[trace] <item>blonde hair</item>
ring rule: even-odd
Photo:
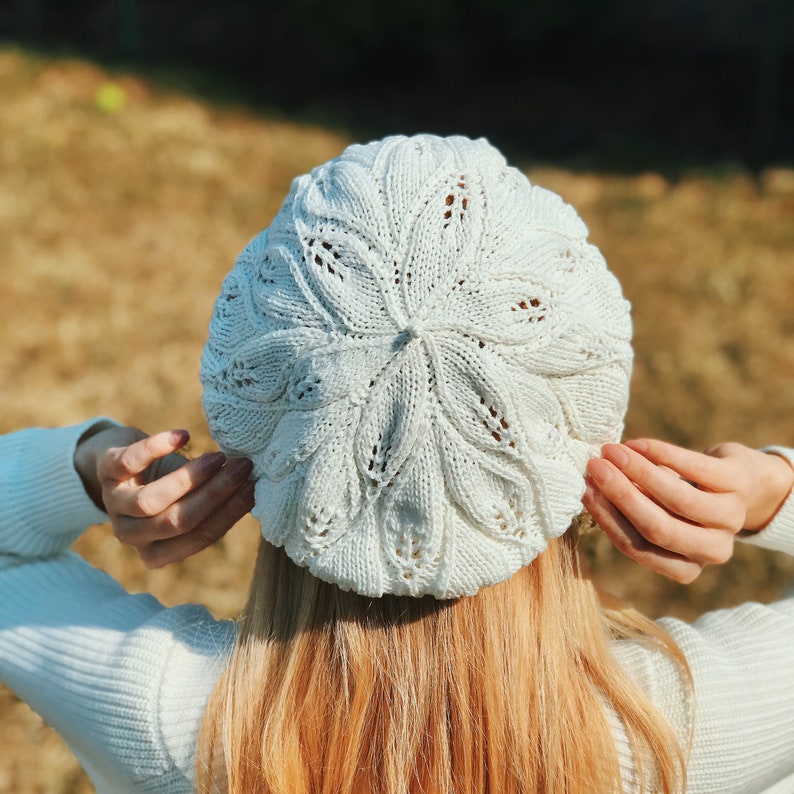
[[[237,645],[205,711],[197,757],[198,791],[255,794],[446,794],[538,792],[603,794],[622,791],[617,749],[604,706],[610,703],[627,732],[644,790],[672,792],[685,788],[685,756],[670,726],[609,653],[611,638],[640,636],[687,665],[680,651],[654,623],[628,610],[604,610],[590,581],[579,573],[575,527],[506,582],[454,601],[390,596],[369,599],[325,583],[292,563],[282,550],[262,541],[248,603],[240,624]]]

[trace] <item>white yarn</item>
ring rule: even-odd
[[[484,140],[423,135],[351,146],[339,157],[296,179],[276,219],[240,255],[219,296],[202,362],[203,404],[214,437],[226,452],[251,457],[257,479],[255,512],[265,538],[320,578],[371,597],[387,593],[452,598],[504,580],[543,551],[549,538],[560,536],[580,511],[585,462],[603,443],[619,439],[627,401],[631,359],[629,306],[577,213],[553,193],[533,185]]]

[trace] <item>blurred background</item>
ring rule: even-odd
[[[698,449],[729,438],[753,445],[794,443],[794,7],[789,0],[465,0],[384,4],[369,0],[298,0],[286,3],[5,0],[0,6],[0,431],[76,422],[101,413],[152,432],[166,427],[189,427],[195,455],[213,447],[201,414],[198,364],[215,295],[236,254],[275,214],[292,178],[342,151],[345,145],[390,133],[426,131],[486,136],[534,181],[557,192],[578,209],[634,307],[636,361],[626,434],[657,436]],[[793,560],[743,546],[729,565],[707,571],[686,589],[620,560],[598,533],[582,542],[598,584],[650,614],[694,619],[704,611],[749,599],[772,600],[792,585]],[[257,541],[257,528],[246,520],[213,549],[165,571],[149,572],[102,527],[91,529],[78,545],[81,552],[133,590],[148,589],[168,605],[194,599],[229,618],[241,607]],[[0,792],[90,793],[90,785],[59,738],[7,690],[0,691]]]

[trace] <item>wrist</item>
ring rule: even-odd
[[[764,529],[774,518],[794,488],[794,468],[789,460],[771,448],[762,452],[764,456],[764,466],[759,478],[756,504],[748,511],[745,529],[750,532],[755,532]]]
[[[102,420],[86,430],[77,442],[73,458],[74,467],[82,482],[87,494],[98,508],[104,511],[105,507],[102,498],[102,491],[97,472],[97,463],[99,453],[103,447],[99,437],[105,431],[118,426],[107,420]]]

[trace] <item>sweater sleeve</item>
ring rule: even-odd
[[[691,753],[687,770],[687,794],[749,794],[794,792],[794,594],[768,605],[753,603],[707,613],[691,625],[668,617],[659,621],[684,653],[692,675],[694,699],[690,700],[686,683],[668,658],[633,640],[615,642],[615,656],[671,723],[686,747],[691,734]],[[794,496],[792,492],[768,527],[750,538],[754,544],[794,554]],[[619,749],[627,780],[633,775],[626,757],[631,753],[617,730]],[[693,719],[687,716],[691,706]]]
[[[82,424],[58,429],[28,429],[0,437],[0,552],[6,564],[49,556],[67,549],[88,526],[107,521],[107,515],[96,507],[88,496],[74,467],[74,452],[80,438],[97,424],[109,420],[93,420]]]
[[[66,548],[89,525],[106,519],[86,495],[72,462],[77,441],[92,423],[71,428],[23,431],[0,439],[0,558],[8,562],[0,572],[0,678],[62,735],[91,778],[98,792],[188,792],[193,790],[195,747],[203,710],[234,639],[234,624],[216,622],[203,607],[189,605],[167,609],[149,594],[129,595],[119,583]]]

